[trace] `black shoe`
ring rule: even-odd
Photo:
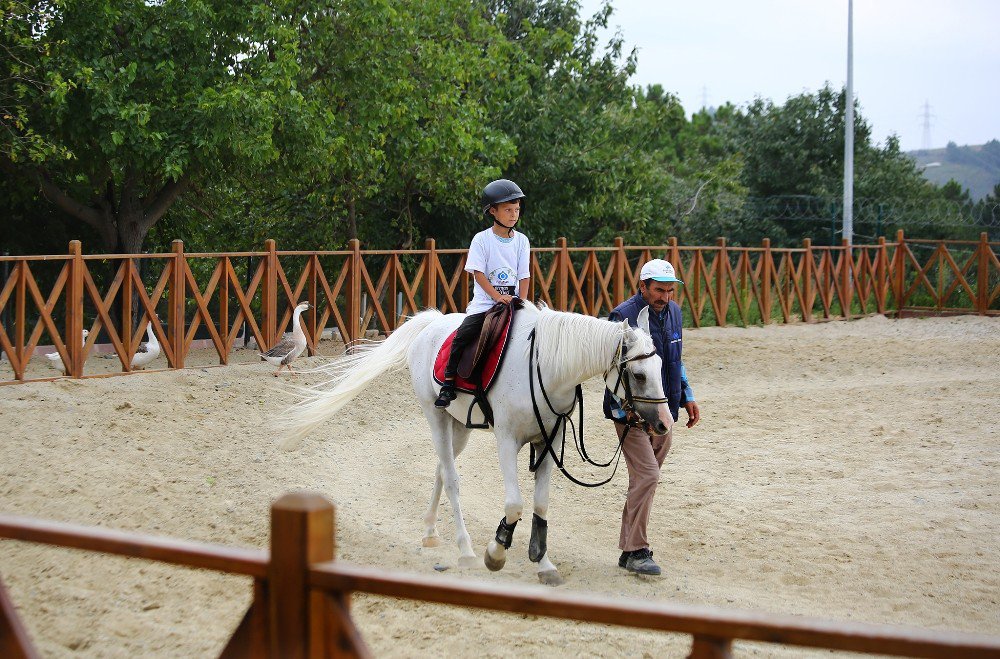
[[[646,547],[632,552],[631,556],[626,561],[626,569],[630,572],[643,575],[658,576],[661,574],[661,569],[655,562],[652,557],[652,551]]]
[[[438,408],[446,408],[450,405],[451,401],[455,400],[457,396],[454,385],[453,384],[445,383],[441,389],[439,395],[434,404]]]
[[[629,551],[623,551],[618,561],[618,566],[623,569],[626,568],[627,561],[633,552]]]

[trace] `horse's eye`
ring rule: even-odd
[[[646,375],[642,373],[634,373],[633,375],[636,380],[639,381],[645,381],[646,379]]]

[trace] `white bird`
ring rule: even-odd
[[[160,345],[152,329],[152,324],[151,321],[146,324],[147,341],[139,344],[136,354],[133,357],[131,363],[132,370],[143,369],[160,355],[161,349]]]
[[[269,363],[279,366],[273,374],[276,378],[283,366],[287,366],[290,372],[294,372],[290,363],[305,350],[307,343],[306,338],[300,323],[300,317],[303,312],[312,307],[307,301],[297,305],[293,313],[293,330],[290,337],[286,337],[267,351],[261,354],[261,358]]]
[[[66,369],[59,351],[51,353],[46,353],[45,356],[49,361],[50,366],[55,369],[65,373]],[[89,330],[83,329],[82,332],[81,346],[86,346],[86,339],[89,334]]]

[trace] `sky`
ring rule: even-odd
[[[848,0],[610,0],[614,10],[602,42],[618,31],[624,39],[626,52],[638,48],[638,69],[631,82],[642,86],[658,83],[678,97],[689,116],[704,105],[717,106],[728,101],[740,106],[759,96],[781,105],[789,96],[818,91],[826,82],[839,89],[847,84]],[[861,114],[873,128],[873,138],[882,144],[890,134],[896,134],[904,151],[926,148],[928,122],[930,148],[942,148],[950,141],[960,145],[978,145],[1000,136],[1000,0],[853,0],[853,83]],[[580,0],[582,18],[590,18],[601,5],[603,0]]]

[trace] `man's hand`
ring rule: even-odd
[[[688,420],[686,424],[686,428],[691,428],[697,424],[700,420],[700,410],[698,404],[692,401],[685,404],[684,406],[688,416]]]
[[[497,298],[495,298],[495,301],[505,304],[510,304],[514,296],[502,294]]]

